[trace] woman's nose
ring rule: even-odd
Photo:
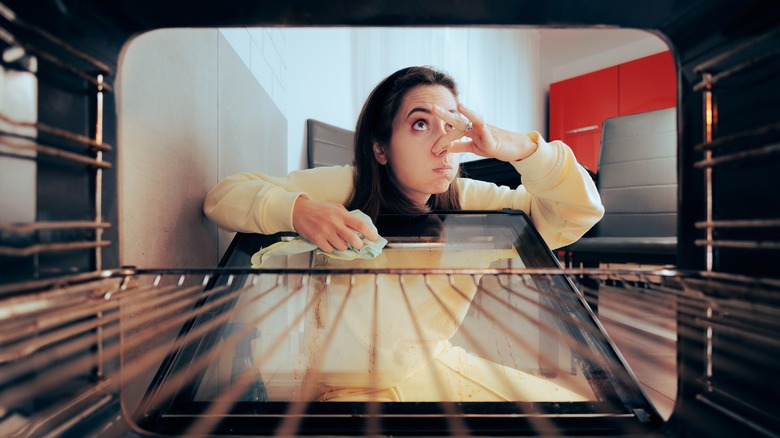
[[[436,148],[432,148],[432,152],[434,156],[440,157],[444,156],[449,153],[448,147],[442,147],[444,148],[440,148],[437,150]]]
[[[431,150],[432,154],[436,156],[442,156],[446,155],[449,151],[452,140],[448,140],[446,134],[439,137],[439,139],[434,145]]]

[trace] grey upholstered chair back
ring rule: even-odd
[[[677,153],[676,108],[666,109],[607,119],[604,123],[598,174],[599,191],[605,208],[605,215],[598,225],[596,235],[604,237],[668,237],[677,235]]]
[[[677,264],[677,217],[678,205],[676,109],[672,108],[608,119],[603,123],[600,163],[597,177],[599,190],[605,209],[605,215],[596,227],[576,242],[568,246],[568,256],[572,266],[596,266],[600,263]]]
[[[353,131],[348,130],[312,119],[307,119],[307,147],[308,167],[311,168],[324,166],[341,165],[351,164],[353,159],[353,141],[354,135]]]

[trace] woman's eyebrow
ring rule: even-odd
[[[414,112],[420,111],[423,112],[430,114],[433,114],[433,112],[427,108],[421,107],[416,107],[409,111],[409,112],[406,117],[407,120]],[[449,110],[450,113],[454,114],[458,114],[456,110]]]
[[[424,112],[430,114],[433,112],[428,109],[423,107],[415,107],[408,113],[406,118],[408,119],[412,114],[418,111]]]

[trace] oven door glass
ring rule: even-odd
[[[286,254],[296,236],[238,235],[195,308],[207,309],[187,322],[135,411],[135,420],[141,428],[154,432],[191,432],[271,434],[348,433],[418,434],[436,431],[454,434],[498,431],[571,433],[592,430],[623,432],[633,428],[654,428],[661,420],[571,280],[565,274],[524,213],[508,211],[440,213],[416,217],[382,216],[376,226],[389,243],[373,258],[345,260],[316,251]],[[257,269],[248,269],[253,253],[274,243],[281,247]]]

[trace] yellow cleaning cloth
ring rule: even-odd
[[[298,254],[315,250],[330,257],[342,260],[367,259],[373,259],[382,253],[382,249],[386,246],[387,240],[380,236],[378,240],[374,242],[366,238],[360,233],[356,232],[365,245],[360,249],[355,249],[350,246],[346,251],[335,250],[331,253],[326,253],[322,251],[313,243],[299,236],[290,241],[285,241],[275,243],[267,247],[263,248],[253,255],[251,261],[253,268],[260,268],[268,257]],[[374,231],[378,230],[367,215],[359,210],[354,210],[349,213],[354,215],[370,226]]]

